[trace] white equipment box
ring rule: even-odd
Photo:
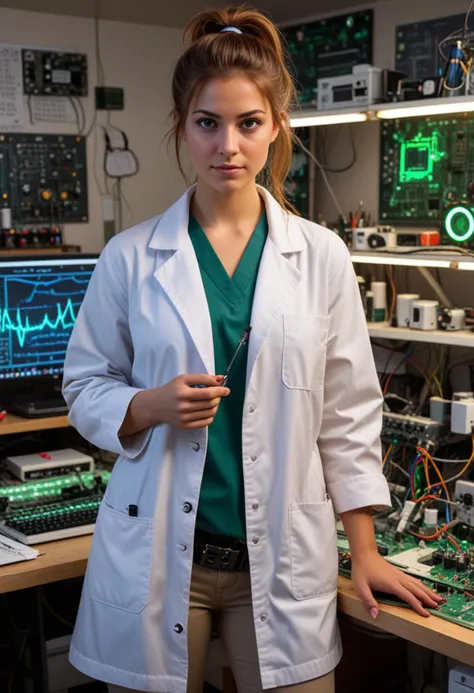
[[[382,87],[381,70],[366,64],[353,66],[353,73],[345,75],[318,79],[317,110],[331,110],[354,107],[367,107],[382,99]]]
[[[43,452],[18,456],[13,456],[6,458],[6,467],[14,476],[23,481],[28,481],[70,474],[74,472],[86,472],[94,470],[94,459],[90,456],[79,452],[73,449],[62,449],[60,450]]]

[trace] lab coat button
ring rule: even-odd
[[[254,503],[252,506],[252,508],[255,512],[256,511],[259,509],[259,505],[258,503]]]
[[[257,454],[256,456],[255,454],[251,456],[251,461],[254,462],[257,460]]]
[[[196,442],[196,443],[193,444],[192,449],[196,452],[198,452],[200,449],[200,444]]]
[[[183,511],[186,513],[190,513],[192,510],[192,504],[188,502],[185,502],[183,505]]]
[[[179,546],[179,550],[183,552],[185,552],[187,550],[187,546],[183,544],[180,544]]]
[[[255,410],[255,407],[252,405],[250,405],[248,410],[251,415]]]
[[[252,540],[253,544],[258,544],[260,540],[258,536],[254,536]]]
[[[174,631],[179,634],[181,634],[182,633],[184,629],[182,625],[180,623],[176,623],[174,627]]]
[[[263,622],[265,622],[267,618],[268,617],[264,614],[263,613],[260,617],[260,621]]]

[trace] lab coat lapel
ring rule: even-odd
[[[297,218],[284,212],[275,199],[263,188],[259,187],[259,191],[265,201],[269,230],[267,241],[261,259],[253,303],[251,323],[252,329],[249,344],[246,381],[248,386],[256,359],[263,344],[272,327],[283,313],[301,279],[301,274],[291,261],[293,254],[301,252],[305,249],[305,240],[297,222]]]
[[[193,341],[207,372],[214,375],[214,355],[211,320],[207,301],[199,267],[188,230],[190,199],[194,190],[194,185],[161,217],[150,242],[150,248],[158,250],[154,276],[160,284],[182,319]]]

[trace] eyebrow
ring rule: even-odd
[[[265,114],[265,111],[258,109],[253,110],[237,115],[237,119],[247,118],[257,114]],[[198,109],[192,112],[195,114],[200,113],[217,119],[221,119],[221,116],[210,111],[203,109]]]

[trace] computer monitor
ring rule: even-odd
[[[78,255],[62,254],[53,256],[21,256],[0,258],[0,402],[4,406],[17,395],[31,395],[43,391],[60,391],[66,348],[81,304],[99,255]]]

